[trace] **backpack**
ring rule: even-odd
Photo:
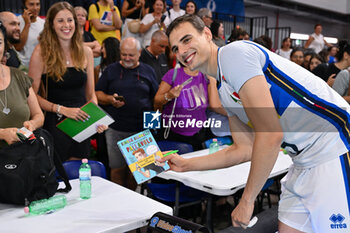
[[[71,189],[67,176],[57,153],[54,152],[53,139],[50,133],[43,129],[38,129],[34,131],[35,138],[37,139],[21,141],[0,149],[0,202],[13,204],[26,205],[33,201],[51,197],[57,192],[69,192]],[[59,173],[59,178],[63,180],[66,187],[58,190],[58,181],[56,175],[56,168]]]

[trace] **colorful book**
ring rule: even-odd
[[[115,121],[107,114],[107,113],[94,103],[90,102],[80,108],[90,116],[90,118],[84,122],[82,121],[78,121],[68,118],[65,119],[55,126],[65,133],[76,141],[80,143],[91,136],[96,133],[96,129],[97,125],[109,125]]]
[[[161,163],[156,160],[164,156],[160,150],[153,136],[149,130],[146,130],[139,133],[133,135],[129,137],[117,142],[117,144],[125,159],[137,183],[140,184],[146,181],[151,179],[160,173],[169,169],[170,168],[167,162]]]

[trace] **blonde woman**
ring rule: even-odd
[[[87,120],[89,116],[79,108],[89,101],[97,103],[96,96],[94,90],[93,61],[93,55],[91,49],[83,45],[82,37],[78,29],[78,23],[74,8],[68,3],[62,1],[51,6],[48,12],[43,32],[40,34],[39,43],[36,47],[31,58],[29,69],[29,76],[33,78],[33,87],[35,92],[39,93],[39,87],[43,86],[38,97],[39,103],[41,107],[46,113],[44,128],[48,130],[54,137],[55,141],[55,148],[63,161],[69,159],[86,157],[90,152],[89,140],[78,143],[56,128],[56,124],[66,117],[79,121]],[[99,126],[97,131],[102,132],[107,126]]]

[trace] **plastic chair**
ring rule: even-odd
[[[224,136],[226,137],[216,137],[217,140],[219,145],[221,146],[222,145],[229,145],[233,144],[233,142],[232,137],[228,136]],[[214,138],[210,139],[209,139],[203,142],[203,146],[206,148],[209,148],[211,143],[212,143]]]
[[[63,163],[63,167],[64,167],[68,176],[69,180],[79,178],[79,169],[82,162],[79,160],[71,160]],[[91,175],[93,176],[97,176],[107,179],[105,166],[100,162],[99,161],[89,160],[88,163],[90,165],[91,169]]]
[[[147,183],[147,189],[149,192],[149,196],[157,200],[170,203],[174,203],[174,215],[177,216],[181,207],[197,204],[201,202],[208,197],[208,194],[204,192],[191,188],[179,182],[165,183],[160,183]],[[161,151],[174,150],[179,150],[178,154],[181,154],[193,152],[193,148],[190,144],[182,142],[164,140],[162,141],[156,141]],[[176,199],[176,195],[178,195],[178,199]]]
[[[164,141],[157,141],[157,143],[161,151],[174,150],[179,150],[178,153],[179,154],[183,154],[191,152],[193,152],[193,148],[192,145],[187,143],[174,141],[162,140]]]

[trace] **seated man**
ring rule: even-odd
[[[152,102],[158,88],[158,84],[156,80],[154,71],[150,66],[139,62],[141,47],[139,41],[134,38],[130,37],[122,40],[120,44],[120,53],[121,61],[113,63],[105,69],[96,86],[96,94],[99,102],[108,114],[112,116],[115,121],[106,132],[107,149],[109,158],[109,164],[111,168],[111,180],[114,182],[132,189],[136,189],[136,184],[118,147],[117,142],[134,134],[143,130],[143,112],[153,110]],[[119,96],[120,100],[115,98]]]
[[[157,82],[160,83],[165,73],[169,70],[167,58],[165,54],[165,50],[168,45],[168,38],[164,32],[159,30],[153,33],[152,36],[150,45],[143,49],[141,53],[140,61],[149,65],[153,68],[156,74]]]

